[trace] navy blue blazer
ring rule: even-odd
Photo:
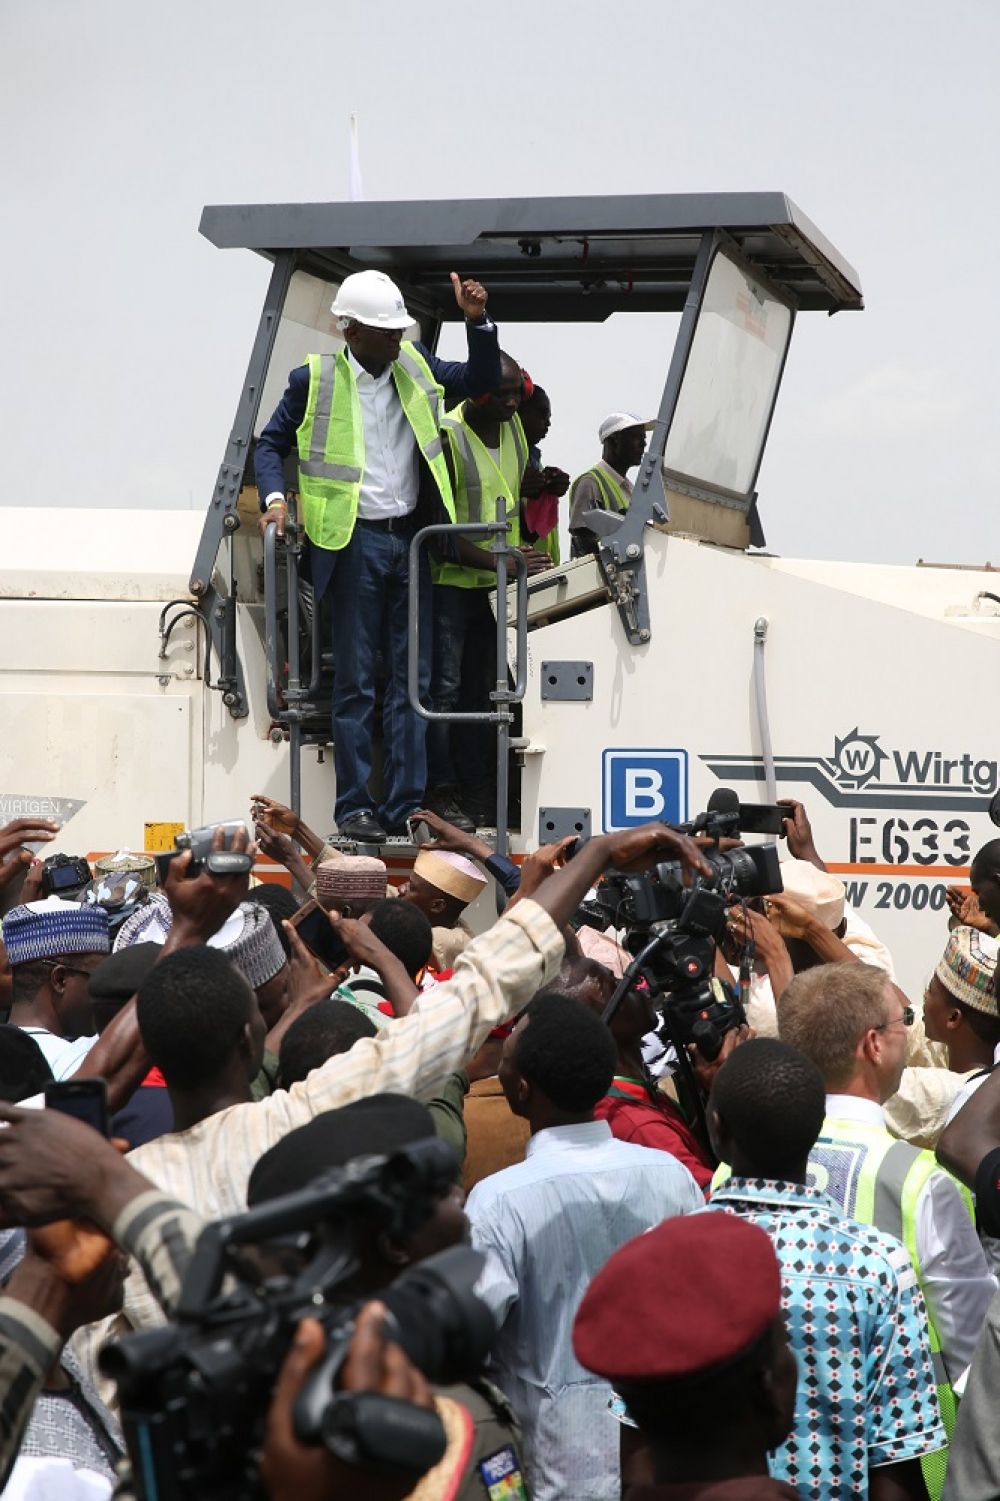
[[[309,384],[308,366],[299,366],[291,372],[288,385],[282,399],[257,441],[254,459],[257,489],[262,510],[265,497],[274,492],[285,493],[284,459],[294,450],[297,431],[305,415]],[[416,347],[427,361],[435,378],[444,390],[446,398],[456,401],[485,394],[495,389],[502,382],[497,327],[489,321],[482,324],[466,323],[469,355],[467,362],[440,360],[419,342]]]

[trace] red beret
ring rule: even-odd
[[[573,1330],[574,1351],[582,1366],[613,1382],[670,1380],[689,1376],[729,1362],[750,1347],[780,1315],[782,1278],[770,1237],[754,1224],[725,1212],[707,1211],[671,1218],[617,1250],[592,1281],[580,1304]]]

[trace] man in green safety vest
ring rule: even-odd
[[[529,448],[518,414],[525,378],[517,362],[501,353],[501,381],[486,400],[467,401],[446,416],[442,426],[446,461],[453,480],[456,522],[495,521],[500,499],[511,527],[506,540],[524,554],[530,574],[551,567],[549,555],[522,545],[519,523],[521,483],[528,464]],[[434,565],[434,641],[431,698],[436,712],[488,710],[496,678],[496,626],[488,594],[496,585],[496,558],[479,539],[458,538],[453,554]],[[464,830],[493,822],[496,784],[492,726],[434,722],[428,737],[428,808]]]
[[[627,477],[628,470],[639,464],[645,451],[647,432],[655,425],[628,412],[615,412],[606,417],[600,426],[598,436],[602,446],[602,458],[597,464],[574,480],[570,490],[570,527],[573,557],[597,552],[598,538],[587,522],[587,513],[601,510],[612,515],[625,515],[634,488]]]
[[[301,514],[309,544],[307,564],[317,603],[330,590],[335,670],[332,713],[336,788],[335,817],[340,835],[368,844],[406,833],[406,819],[424,803],[427,722],[410,708],[408,691],[409,542],[423,525],[454,518],[453,484],[443,455],[441,431],[445,399],[476,398],[493,391],[501,381],[497,330],[486,314],[487,293],[478,282],[451,277],[456,300],[467,322],[468,362],[445,362],[403,335],[414,323],[399,288],[383,272],[367,270],[345,277],[331,309],[344,347],[334,352],[308,355],[306,364],[292,371],[282,400],[258,439],[254,463],[264,527],[274,524],[284,532],[286,488],[283,460],[297,449]],[[368,784],[372,772],[376,657],[381,647],[387,675],[384,700],[384,790],[377,809]],[[432,629],[430,573],[425,553],[420,567],[420,701],[429,706]]]
[[[860,962],[818,966],[797,975],[781,996],[777,1005],[779,1037],[813,1060],[823,1075],[827,1091],[825,1122],[809,1158],[809,1183],[839,1202],[847,1215],[897,1237],[908,1251],[927,1305],[937,1388],[947,1432],[952,1433],[956,1407],[953,1385],[970,1363],[997,1285],[989,1270],[975,1230],[970,1196],[951,1176],[939,1168],[933,1155],[892,1137],[885,1128],[882,1106],[897,1091],[906,1061],[906,1028],[913,1022],[913,1012],[884,972]],[[944,1453],[923,1460],[924,1479],[931,1497],[940,1497],[944,1472]]]

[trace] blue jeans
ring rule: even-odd
[[[496,683],[496,622],[490,605],[489,589],[434,585],[434,636],[431,693],[434,711],[442,712],[490,710],[494,707],[489,696]],[[496,766],[496,729],[490,724],[436,722],[431,725],[428,738],[428,769],[430,786],[483,784],[494,781]]]
[[[423,803],[426,780],[426,722],[410,709],[408,694],[408,596],[410,531],[392,532],[379,525],[358,522],[348,545],[337,554],[329,590],[332,609],[334,664],[332,715],[337,794],[334,816],[338,824],[374,806],[367,784],[372,770],[376,655],[381,645],[386,673],[383,719],[385,793],[377,813],[382,824],[398,826]],[[428,707],[432,645],[432,605],[429,562],[425,551],[421,556],[419,690],[421,702]]]

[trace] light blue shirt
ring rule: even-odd
[[[530,1138],[526,1160],[481,1181],[471,1192],[466,1208],[472,1227],[472,1242],[489,1257],[476,1290],[502,1321],[494,1347],[492,1376],[510,1400],[523,1427],[525,1463],[535,1501],[617,1501],[620,1496],[619,1427],[608,1410],[611,1385],[583,1369],[572,1352],[572,1324],[586,1287],[615,1250],[669,1216],[704,1209],[704,1197],[688,1170],[668,1153],[617,1140],[604,1120],[543,1130]],[[655,1290],[637,1290],[637,1317],[641,1317],[641,1297]]]

